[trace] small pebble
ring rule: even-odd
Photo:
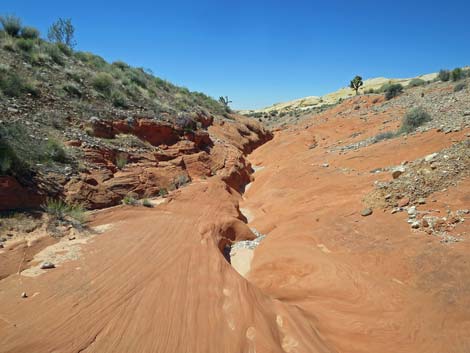
[[[43,269],[51,269],[55,268],[55,265],[53,263],[49,262],[45,262],[41,264],[40,268]]]

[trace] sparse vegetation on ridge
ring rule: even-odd
[[[354,89],[356,93],[357,96],[360,88],[361,87],[362,87],[364,83],[363,82],[362,77],[357,75],[357,76],[354,77],[353,80],[350,81],[350,88]]]
[[[417,129],[418,127],[431,120],[431,116],[421,107],[416,107],[408,111],[403,118],[400,130],[401,133],[409,133]]]
[[[398,83],[394,84],[393,83],[391,84],[385,84],[381,89],[385,94],[385,99],[388,100],[389,100],[397,96],[402,93],[403,89],[403,87],[402,85]]]

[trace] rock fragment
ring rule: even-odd
[[[55,265],[51,262],[45,262],[41,264],[40,268],[43,269],[51,269],[55,268]]]

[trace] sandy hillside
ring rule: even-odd
[[[269,113],[274,111],[281,112],[299,111],[311,109],[338,103],[339,99],[346,99],[354,96],[355,94],[351,88],[347,87],[343,87],[335,91],[322,96],[309,96],[285,102],[277,103],[265,108],[254,110],[244,110],[240,112],[244,114],[263,113]],[[412,78],[389,78],[381,77],[368,79],[364,80],[364,85],[359,89],[360,93],[363,93],[372,89],[376,90],[386,83],[399,83],[406,87],[412,79],[420,79],[426,81],[432,81],[438,75],[435,73],[431,73]]]

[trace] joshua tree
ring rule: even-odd
[[[228,96],[222,97],[224,96],[220,96],[219,98],[219,102],[227,108],[228,108],[229,104],[233,102],[231,101],[230,101]]]
[[[48,35],[48,39],[52,42],[66,44],[69,48],[73,48],[76,44],[74,37],[75,29],[72,24],[71,19],[64,19],[60,18],[49,28]]]
[[[364,85],[363,84],[362,77],[357,75],[358,76],[355,76],[353,80],[350,81],[350,88],[354,89],[356,91],[356,95],[358,95],[359,88]]]

